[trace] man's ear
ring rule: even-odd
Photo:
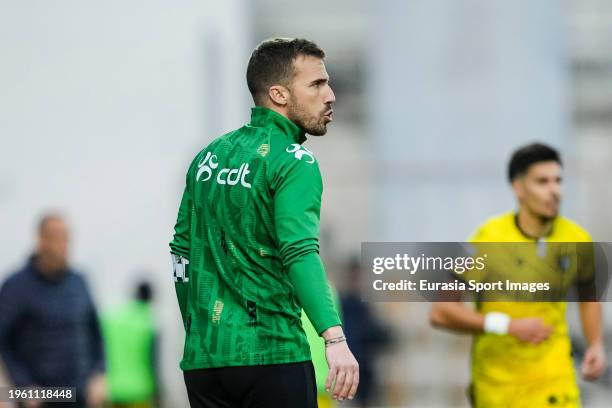
[[[286,87],[279,85],[274,85],[269,88],[268,93],[269,96],[272,101],[273,102],[278,105],[284,106],[288,103],[289,97],[289,91]]]
[[[524,195],[524,181],[521,177],[517,177],[512,181],[511,185],[517,198],[522,199]]]

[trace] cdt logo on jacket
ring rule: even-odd
[[[231,186],[236,185],[239,183],[244,187],[251,188],[251,184],[246,181],[246,177],[250,172],[248,168],[248,163],[243,163],[240,167],[236,169],[224,168],[220,170],[217,176],[216,181],[217,183],[222,185],[226,184]]]
[[[215,180],[217,184],[224,185],[229,185],[231,186],[239,184],[247,188],[251,188],[251,184],[246,181],[246,177],[250,172],[248,163],[242,163],[239,168],[224,168],[219,171]],[[212,178],[213,171],[218,167],[217,156],[208,151],[205,156],[198,164],[198,171],[196,174],[196,182],[201,181],[207,181]],[[204,173],[205,174],[204,178],[200,179]]]

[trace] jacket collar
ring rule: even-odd
[[[306,140],[305,132],[296,124],[280,114],[270,109],[259,106],[254,106],[251,111],[251,120],[249,125],[255,127],[276,128],[289,137],[294,142],[301,144]]]

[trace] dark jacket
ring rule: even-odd
[[[101,334],[97,314],[84,279],[68,267],[57,279],[51,280],[43,276],[36,266],[33,256],[22,269],[9,277],[0,288],[0,353],[11,379],[16,386],[77,386],[77,394],[82,396],[88,379],[92,374],[104,371],[104,359]]]

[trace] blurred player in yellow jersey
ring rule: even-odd
[[[430,318],[432,325],[460,332],[473,334],[471,400],[474,407],[496,408],[501,407],[581,407],[580,398],[571,357],[571,348],[565,316],[566,302],[478,302],[475,309],[458,301],[433,304]],[[470,241],[477,242],[583,242],[591,240],[589,234],[577,224],[558,214],[561,197],[561,177],[562,163],[558,153],[550,147],[540,144],[532,144],[521,148],[513,154],[509,167],[509,178],[519,205],[518,211],[491,218],[478,228]],[[588,345],[581,368],[581,375],[588,380],[596,379],[605,371],[606,363],[602,334],[602,311],[599,302],[580,302],[579,307],[583,331]]]

